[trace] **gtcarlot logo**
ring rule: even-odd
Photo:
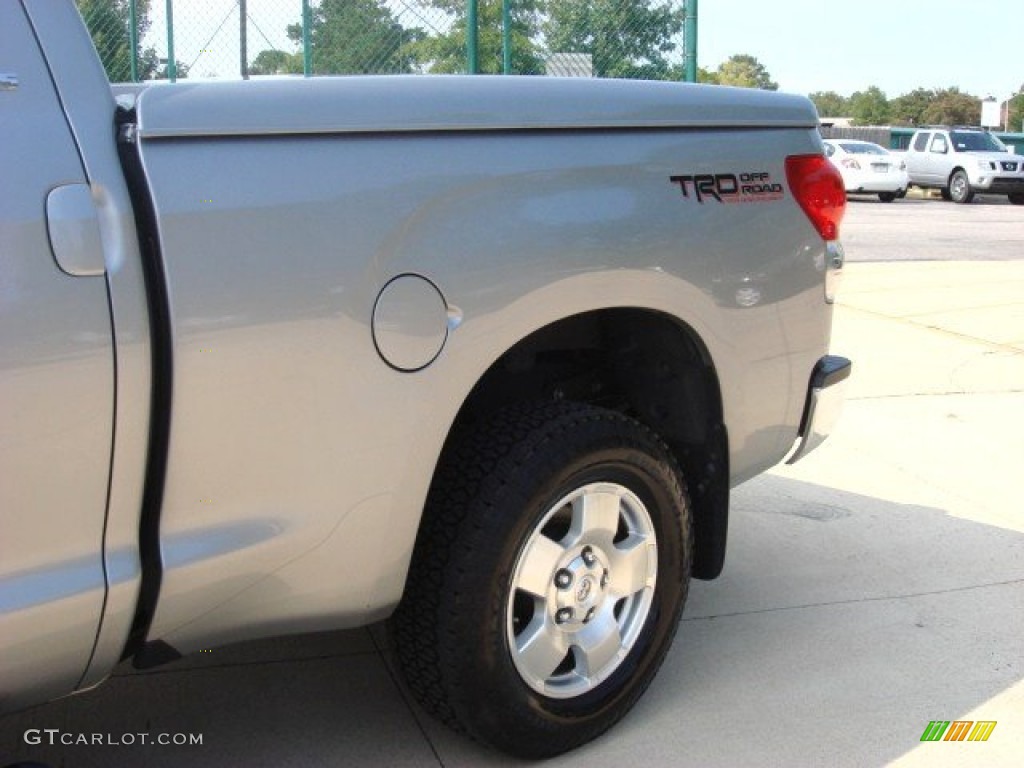
[[[930,721],[919,741],[988,741],[998,721]]]
[[[183,733],[161,733],[155,734],[143,732],[114,734],[110,733],[77,733],[46,728],[48,729],[29,729],[24,732],[24,740],[27,745],[100,746],[131,746],[135,745],[160,746],[195,746],[203,744],[203,734]]]

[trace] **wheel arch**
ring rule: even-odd
[[[953,178],[958,172],[962,172],[967,174],[967,169],[960,165],[955,165],[950,171],[948,175],[946,180],[947,186],[951,183]],[[968,177],[969,180],[969,174]]]
[[[971,202],[975,196],[975,191],[971,180],[970,173],[962,165],[958,165],[952,169],[947,181],[947,188],[950,192],[950,197],[953,202],[959,204],[967,204]],[[958,175],[962,175],[963,183],[964,187],[962,196],[954,193],[954,187],[955,181]]]
[[[705,343],[691,326],[667,313],[649,309],[623,307],[587,311],[558,319],[528,334],[500,355],[477,381],[461,404],[446,440],[445,451],[454,437],[499,409],[527,400],[570,400],[602,406],[625,414],[650,427],[665,441],[682,468],[688,484],[694,516],[695,555],[692,576],[708,580],[720,574],[724,560],[728,511],[729,474],[727,433],[723,420],[722,394],[717,371]]]

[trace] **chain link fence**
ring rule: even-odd
[[[683,80],[685,0],[383,0],[76,0],[112,83],[153,79],[238,78],[285,75],[450,73],[517,74]]]

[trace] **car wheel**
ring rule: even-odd
[[[940,194],[941,198],[945,201],[952,201],[952,198],[949,187],[944,187],[940,189]]]
[[[877,194],[881,202],[886,203],[890,203],[897,199],[898,194],[893,192],[883,192]]]
[[[689,505],[680,469],[661,440],[646,427],[611,410],[563,402],[512,408],[447,448],[428,499],[402,602],[392,621],[397,653],[410,689],[423,705],[444,722],[516,756],[535,759],[557,755],[595,738],[623,717],[651,682],[673,639],[687,592],[693,548]]]
[[[950,180],[949,189],[950,199],[954,202],[960,204],[970,203],[974,196],[974,192],[971,187],[969,180],[965,171],[961,170],[957,170],[953,174]]]
[[[1008,195],[1008,198],[1011,203],[1015,205],[1024,205],[1024,193],[1013,193]]]

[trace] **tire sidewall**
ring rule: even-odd
[[[959,204],[964,204],[970,201],[971,195],[970,182],[965,172],[961,170],[957,170],[952,176],[950,180],[950,193],[952,201]]]
[[[666,452],[652,436],[646,450],[631,445],[606,427],[586,437],[570,434],[554,455],[536,452],[503,477],[494,503],[472,512],[478,523],[464,582],[445,599],[459,602],[449,607],[460,617],[454,630],[463,636],[458,709],[469,710],[486,740],[516,742],[522,754],[522,740],[543,732],[564,745],[553,751],[561,751],[606,729],[627,711],[653,678],[674,636],[687,589],[692,550],[689,518],[679,476]],[[558,501],[575,490],[595,482],[613,482],[628,488],[643,502],[651,518],[657,541],[657,579],[653,599],[644,625],[628,655],[605,681],[580,696],[562,700],[537,694],[520,676],[511,657],[506,626],[512,592],[509,586],[518,558],[543,518]],[[551,753],[548,747],[538,744],[539,754]],[[473,617],[485,617],[474,627]]]

